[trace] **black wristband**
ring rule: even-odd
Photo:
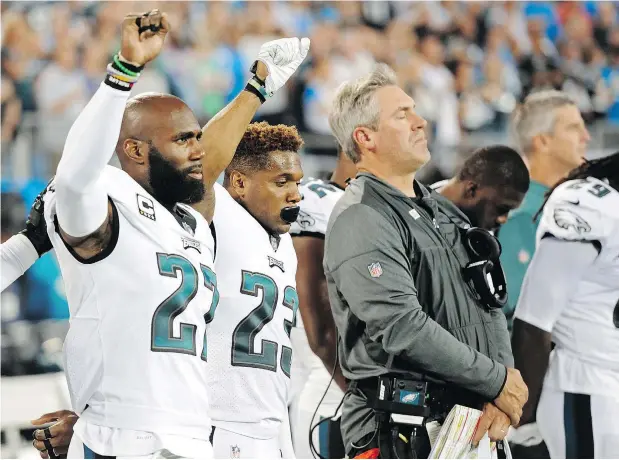
[[[258,77],[254,72],[253,78],[260,86],[265,87],[266,82]]]
[[[262,104],[266,101],[266,99],[257,88],[254,87],[251,83],[247,83],[246,87],[243,89],[257,96]]]
[[[112,88],[119,90],[126,91],[130,91],[133,85],[133,83],[126,82],[121,80],[110,74],[105,77],[104,83]]]
[[[139,73],[143,70],[145,66],[144,65],[140,66],[136,66],[132,64],[127,62],[120,57],[120,55],[118,55],[118,59],[126,69],[132,72]],[[113,59],[111,63],[111,64],[114,69],[122,73],[125,73],[124,70],[119,67]]]
[[[258,60],[255,60],[250,68],[250,71],[258,81],[262,87],[263,86],[265,85],[265,81],[262,80],[256,75],[257,69]]]

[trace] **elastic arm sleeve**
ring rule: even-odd
[[[103,83],[74,123],[66,139],[62,158],[58,166],[55,178],[55,189],[57,197],[56,210],[60,226],[69,236],[78,237],[90,235],[102,225],[108,214],[108,201],[107,192],[101,180],[101,175],[112,156],[119,136],[123,115],[129,92],[113,89]]]
[[[519,319],[550,333],[556,320],[567,304],[578,283],[598,255],[596,248],[591,242],[571,241],[558,240],[552,237],[548,237],[541,240],[526,274],[515,315]],[[548,283],[548,276],[551,272],[553,281]]]
[[[460,386],[490,399],[496,398],[504,382],[506,371],[504,366],[461,342],[424,312],[418,300],[409,261],[401,242],[402,238],[394,227],[370,207],[363,205],[354,205],[342,213],[331,229],[326,248],[326,269],[330,271],[339,291],[353,314],[365,323],[368,336],[373,342],[380,343],[386,353],[406,359],[419,372],[423,372]],[[369,267],[377,267],[381,273],[372,275]],[[457,304],[450,307],[457,310]]]
[[[35,263],[39,256],[36,250],[28,238],[22,234],[18,234],[13,236],[0,246],[1,272],[0,270],[1,286],[1,291],[3,291],[17,279],[24,274],[27,269]]]

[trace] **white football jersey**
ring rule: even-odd
[[[344,192],[337,184],[319,179],[308,178],[303,180],[299,188],[299,190],[303,198],[299,204],[301,209],[297,220],[291,225],[290,234],[294,236],[303,234],[308,235],[312,235],[323,238],[326,232],[328,222],[330,215],[338,200],[343,196]]]
[[[318,179],[309,178],[303,181],[299,188],[303,198],[300,204],[301,211],[296,222],[292,224],[290,232],[293,236],[301,236],[306,235],[324,238],[331,213],[339,199],[344,195],[344,190],[334,183]],[[306,380],[298,382],[307,388],[305,392],[300,389],[292,390],[301,397],[300,406],[305,405],[307,410],[314,409],[328,385],[330,380],[330,370],[326,369],[321,359],[312,352],[300,316],[297,322],[298,331],[295,331],[295,342],[299,350],[295,350],[295,359],[300,359],[299,367],[308,369],[309,374]],[[324,408],[333,410],[339,403],[343,394],[337,384],[332,383],[323,402]]]
[[[206,325],[216,309],[216,279],[213,271],[214,241],[207,221],[190,207],[180,205],[196,226],[181,225],[173,215],[121,169],[107,166],[102,177],[113,207],[114,232],[108,248],[99,256],[83,261],[63,241],[57,232],[56,198],[53,181],[46,196],[45,217],[49,236],[56,252],[64,281],[70,310],[70,328],[64,344],[64,363],[73,408],[85,422],[105,427],[182,436],[208,440],[210,435],[209,402],[205,389],[207,384],[207,361]]]
[[[208,327],[209,347],[208,360],[208,387],[213,425],[240,434],[260,439],[270,439],[278,436],[281,422],[286,418],[292,355],[290,332],[294,324],[298,305],[296,286],[297,257],[289,234],[280,235],[279,245],[272,242],[272,238],[256,219],[230,196],[224,188],[216,184],[216,204],[214,218],[216,245],[215,266],[219,273],[218,282],[220,297],[216,317]]]
[[[546,233],[563,240],[596,242],[600,251],[592,266],[579,283],[570,301],[552,327],[552,339],[556,346],[550,362],[545,384],[559,390],[577,393],[619,395],[619,193],[603,181],[590,177],[585,180],[572,180],[560,185],[552,194],[545,207],[537,232],[537,245]]]

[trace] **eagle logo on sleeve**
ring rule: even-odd
[[[316,224],[316,220],[308,213],[302,210],[301,210],[297,218],[296,222],[303,228],[309,228],[315,225]]]
[[[568,209],[564,208],[558,208],[554,210],[554,219],[557,226],[566,230],[572,228],[579,234],[587,233],[591,231],[590,225],[581,217],[572,211]]]

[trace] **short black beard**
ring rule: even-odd
[[[174,167],[169,161],[165,159],[157,148],[151,145],[149,149],[149,183],[152,190],[152,194],[154,198],[167,208],[172,208],[176,203],[193,204],[199,202],[204,198],[205,190],[204,183],[200,180],[194,179],[188,176],[192,168],[184,170],[180,170]]]

